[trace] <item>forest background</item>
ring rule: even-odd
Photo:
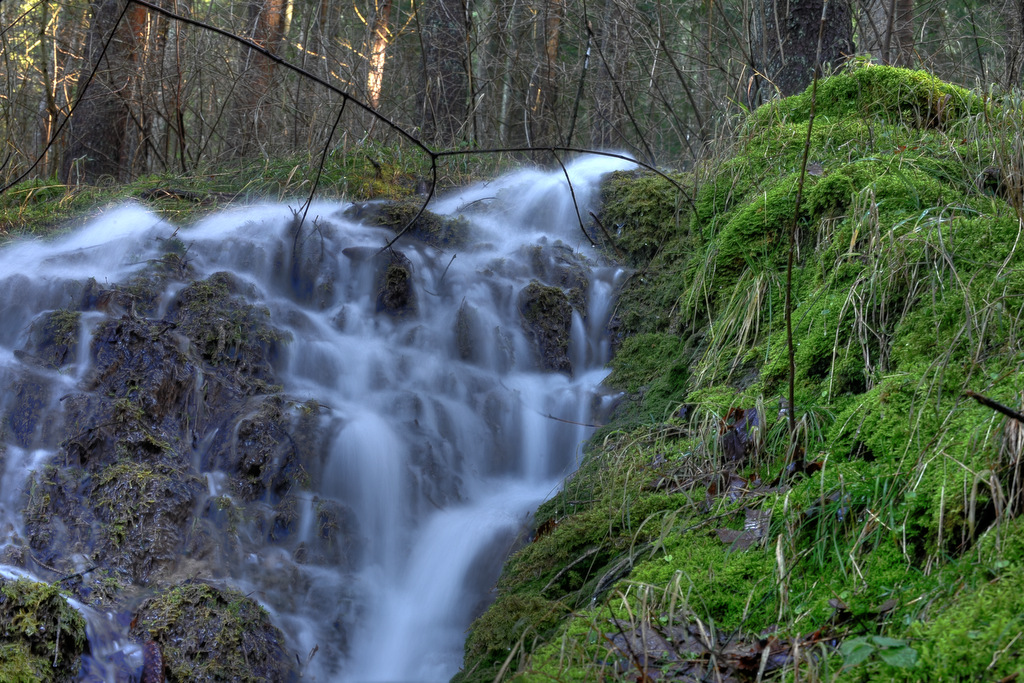
[[[129,181],[152,172],[190,175],[255,158],[271,159],[317,153],[329,144],[344,153],[370,141],[395,148],[421,142],[434,149],[512,149],[560,147],[624,150],[649,164],[685,168],[701,157],[713,140],[727,136],[738,117],[774,95],[799,92],[810,82],[822,9],[820,0],[575,0],[246,0],[153,0],[147,3],[122,0],[4,0],[0,5],[0,181],[3,187],[27,178],[55,179],[64,184]],[[1024,0],[937,2],[906,0],[830,0],[827,9],[821,62],[827,71],[850,59],[927,69],[944,80],[982,89],[1019,85],[1024,57]],[[299,69],[286,69],[267,55],[274,55]],[[248,45],[230,39],[226,33],[248,39]]]

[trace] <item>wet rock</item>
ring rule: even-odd
[[[529,259],[534,277],[548,285],[560,288],[565,292],[573,308],[585,315],[586,305],[586,294],[589,287],[588,273],[592,266],[586,258],[561,242],[551,244],[543,243],[529,247]]]
[[[183,550],[198,495],[202,492],[201,482],[185,468],[164,462],[139,462],[123,457],[91,475],[81,468],[46,466],[34,473],[28,483],[28,500],[24,514],[29,545],[42,565],[66,572],[72,569],[71,556],[83,556],[131,582],[146,583],[172,569]]]
[[[230,273],[218,272],[203,280],[191,283],[179,293],[167,316],[189,340],[203,362],[212,367],[223,380],[247,395],[272,392],[274,379],[273,364],[288,336],[270,325],[270,315],[268,309],[248,304],[242,295],[251,293],[246,286]]]
[[[293,681],[298,679],[294,656],[285,650],[283,633],[272,624],[266,611],[253,600],[234,590],[222,590],[206,584],[186,583],[162,591],[142,604],[138,611],[134,635],[141,640],[153,640],[161,650],[168,681],[235,681],[241,683]]]
[[[47,420],[47,408],[50,402],[50,390],[48,381],[32,373],[27,373],[6,388],[7,395],[0,398],[0,408],[5,408],[4,412],[6,416],[4,430],[10,434],[14,443],[21,448],[29,448],[35,445],[40,435],[40,428]]]
[[[269,502],[277,501],[287,494],[293,485],[307,483],[309,470],[315,470],[323,430],[317,422],[318,406],[305,404],[293,408],[279,395],[250,399],[239,412],[234,414],[217,429],[217,436],[203,462],[203,469],[223,471],[229,475],[233,494],[248,502],[269,497]]]
[[[519,293],[518,304],[524,329],[535,345],[540,366],[545,370],[570,373],[572,369],[568,354],[568,350],[572,321],[572,307],[566,294],[560,288],[543,285],[534,280]]]
[[[479,355],[476,349],[477,341],[476,331],[479,325],[479,316],[474,307],[464,301],[457,312],[455,324],[456,345],[460,359],[471,362],[478,360]]]
[[[43,367],[54,369],[63,367],[75,360],[78,348],[81,316],[80,312],[63,309],[44,313],[32,323],[29,332],[29,338],[23,352]]]
[[[470,235],[470,225],[463,217],[452,218],[439,215],[425,209],[403,235],[415,238],[426,244],[441,249],[460,249],[468,243]],[[398,232],[404,229],[420,211],[423,203],[415,198],[411,200],[371,202],[352,205],[343,212],[343,217],[368,224],[386,227]]]
[[[357,531],[359,527],[355,515],[349,507],[331,499],[319,498],[313,500],[317,537],[304,545],[306,560],[321,564],[328,564],[348,569],[354,568],[356,559],[362,550]]]
[[[96,330],[91,351],[94,369],[85,386],[101,395],[129,402],[137,412],[148,420],[172,431],[183,415],[186,399],[193,393],[196,379],[196,368],[181,350],[178,342],[171,333],[171,326],[131,317],[103,322]]]
[[[408,258],[399,252],[391,251],[388,265],[378,277],[376,308],[377,312],[383,312],[395,317],[403,317],[416,315],[417,309],[417,297],[412,275],[412,265]]]
[[[330,306],[334,299],[338,277],[337,265],[330,245],[333,241],[333,228],[317,220],[303,220],[297,215],[293,219],[289,228],[290,241],[279,243],[274,258],[278,283],[298,302],[312,306],[321,310]]]
[[[26,681],[51,682],[75,680],[79,671],[82,655],[88,651],[84,620],[78,612],[69,606],[57,587],[24,579],[12,580],[0,577],[0,680],[14,682]]]

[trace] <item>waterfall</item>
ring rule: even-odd
[[[526,170],[434,200],[429,209],[465,228],[467,239],[449,245],[408,235],[382,253],[394,233],[367,220],[375,206],[314,202],[301,229],[290,206],[265,205],[228,209],[188,227],[174,226],[135,204],[112,208],[76,231],[54,242],[22,241],[0,249],[0,382],[11,389],[0,397],[0,485],[0,563],[16,558],[30,533],[21,510],[31,473],[55,460],[70,429],[66,397],[95,385],[96,339],[104,324],[119,317],[165,322],[180,312],[187,282],[174,276],[162,279],[151,310],[136,311],[133,301],[83,305],[84,291],[117,288],[159,262],[175,240],[195,281],[230,272],[234,289],[268,314],[269,323],[286,337],[271,360],[278,387],[264,386],[233,408],[235,416],[194,434],[183,457],[203,483],[191,520],[225,534],[209,501],[247,511],[219,552],[190,559],[190,570],[255,596],[285,634],[289,650],[308,662],[303,679],[323,681],[445,681],[459,670],[466,629],[490,599],[502,562],[528,532],[530,514],[578,464],[583,444],[607,401],[600,388],[610,350],[606,327],[622,272],[591,247],[578,219],[595,208],[600,177],[629,163],[594,157],[568,165],[577,207],[562,172]],[[273,437],[296,452],[314,442],[313,456],[290,471],[301,479],[243,496],[215,454],[249,448],[249,432],[268,408],[260,396],[281,389],[276,409],[306,432]],[[59,363],[39,362],[35,341],[52,313],[78,307],[74,343]],[[568,310],[559,349],[527,318],[531,290]],[[211,392],[213,368],[195,368],[187,405],[198,405]],[[107,651],[120,635],[93,628],[94,652]],[[264,531],[280,507],[286,499],[290,516],[277,533]],[[225,322],[211,345],[230,348],[232,332]],[[171,580],[176,567],[169,566],[155,581]],[[91,671],[115,678],[94,660]]]

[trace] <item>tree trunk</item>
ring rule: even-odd
[[[621,129],[625,118],[624,108],[615,86],[616,72],[620,70],[620,57],[628,48],[627,44],[628,32],[614,6],[614,0],[605,0],[603,6],[599,4],[600,17],[593,17],[592,24],[596,39],[599,62],[595,65],[594,104],[593,121],[591,129],[591,146],[598,149],[618,148],[627,143]]]
[[[390,17],[392,6],[392,0],[377,0],[376,14],[372,25],[369,52],[369,66],[367,78],[367,89],[369,105],[375,109],[379,106],[382,82],[386,56],[386,49],[390,40]]]
[[[1005,71],[1003,84],[1007,89],[1021,86],[1021,78],[1024,71],[1024,0],[1006,0],[1002,9],[1002,16],[1004,23],[1005,38],[1004,57]]]
[[[466,67],[466,35],[465,8],[460,0],[428,0],[421,5],[424,16],[421,24],[423,51],[424,78],[422,127],[425,140],[440,147],[451,147],[462,138],[464,125],[467,118],[468,81]]]
[[[890,9],[892,4],[892,0],[861,0],[858,4],[858,22],[857,27],[859,52],[869,54],[874,62],[881,64],[889,64],[889,56],[885,52],[885,47],[888,43]]]
[[[914,0],[893,0],[893,21],[892,42],[889,52],[892,64],[903,67],[911,67],[914,62],[914,28],[913,24],[914,8]]]
[[[535,145],[546,145],[555,142],[557,136],[557,121],[555,109],[557,98],[557,68],[562,16],[564,9],[563,0],[543,0],[543,6],[538,13],[538,31],[541,57],[540,62],[532,78],[530,103],[532,127],[532,139]]]
[[[754,65],[783,96],[799,93],[810,84],[814,71],[823,5],[822,0],[760,0],[754,22],[761,54],[761,63]],[[851,11],[847,0],[829,0],[827,6],[820,64],[838,66],[853,52]]]
[[[268,137],[272,128],[270,119],[271,107],[265,105],[271,89],[274,63],[249,48],[242,48],[243,69],[237,85],[237,94],[231,116],[232,137],[235,142],[234,157],[245,157],[254,153]],[[283,32],[285,19],[285,0],[249,0],[250,34],[252,41],[273,53],[279,52],[284,36]]]
[[[84,93],[70,120],[68,143],[65,152],[60,175],[62,182],[72,184],[93,182],[105,176],[120,180],[127,180],[125,145],[128,106],[122,95],[129,87],[132,35],[127,22],[122,22],[108,48],[102,63]],[[104,44],[120,16],[126,0],[99,0],[92,5],[92,16],[85,49],[86,58],[78,82],[83,84],[93,66],[99,60]]]

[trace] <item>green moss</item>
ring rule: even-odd
[[[616,172],[604,184],[602,190],[602,223],[608,233],[600,232],[594,238],[604,241],[611,237],[613,250],[629,262],[635,264],[643,264],[649,261],[666,243],[683,235],[685,226],[684,209],[685,195],[663,177],[654,174],[633,172]],[[678,182],[685,182],[683,176],[677,174],[674,179]]]
[[[288,341],[288,336],[271,325],[269,310],[245,302],[241,295],[243,285],[228,273],[221,272],[187,286],[177,296],[175,316],[181,329],[190,339],[204,360],[213,366],[224,368],[234,373],[239,382],[252,391],[267,391],[270,387],[265,382],[273,377],[270,366],[277,356],[281,345]]]
[[[85,622],[81,615],[69,606],[57,586],[34,582],[27,579],[11,580],[0,578],[0,680],[16,683],[27,683],[71,680],[78,673],[81,655],[87,650]]]
[[[824,116],[861,118],[869,120],[881,119],[887,123],[917,127],[931,127],[942,126],[969,113],[981,111],[982,99],[962,88],[946,83],[926,72],[886,66],[869,66],[850,70],[822,80],[818,85],[817,113]],[[774,121],[785,120],[791,123],[805,122],[809,116],[811,87],[804,93],[780,100],[756,111],[753,121],[757,127],[770,126]]]
[[[229,680],[242,682],[272,680],[286,680],[293,667],[289,656],[283,649],[283,635],[271,623],[266,611],[251,599],[234,590],[220,590],[204,584],[185,584],[167,590],[146,601],[140,608],[137,630],[160,644],[169,680]]]
[[[974,182],[995,157],[1012,169],[1007,150],[1021,148],[1003,103],[981,116],[981,99],[920,72],[874,67],[847,71],[822,82],[796,236],[792,323],[795,347],[794,408],[779,400],[788,393],[789,369],[784,305],[785,269],[809,104],[809,93],[768,105],[752,115],[738,137],[689,177],[697,188],[694,210],[647,175],[619,174],[606,193],[621,249],[635,258],[638,270],[624,288],[613,322],[620,341],[609,382],[628,393],[610,426],[597,433],[580,469],[536,516],[548,531],[510,560],[499,586],[503,596],[558,601],[576,610],[512,654],[509,675],[531,680],[621,679],[632,664],[605,646],[612,618],[635,623],[660,619],[667,604],[683,605],[696,618],[738,635],[770,628],[788,642],[819,630],[870,650],[864,661],[844,668],[842,654],[806,663],[808,677],[843,680],[971,680],[1014,675],[1024,657],[1018,604],[1021,524],[1005,507],[1019,456],[1005,419],[964,397],[969,390],[1018,406],[1024,374],[1024,262],[1018,217],[1008,191],[986,196]],[[758,409],[752,454],[734,461],[723,457],[723,438],[735,428],[729,410]],[[762,515],[755,541],[741,551],[722,541]],[[791,449],[786,417],[797,417],[796,450]],[[686,404],[685,420],[674,409]]]
[[[612,373],[607,380],[608,384],[634,394],[642,393],[642,405],[637,409],[649,414],[661,416],[676,402],[680,401],[686,388],[692,351],[679,336],[660,333],[647,333],[627,338],[617,352],[611,363]]]
[[[403,200],[352,206],[345,214],[371,224],[389,228],[397,233],[410,236],[439,249],[457,249],[467,245],[471,235],[469,222],[462,217],[451,217],[441,216],[423,208],[423,200],[418,198]]]
[[[566,607],[556,602],[537,597],[513,595],[498,598],[485,615],[474,623],[473,629],[466,642],[465,649],[466,668],[452,680],[461,683],[493,681],[508,654],[512,649],[537,638],[547,636],[550,629],[559,623],[568,612]]]

